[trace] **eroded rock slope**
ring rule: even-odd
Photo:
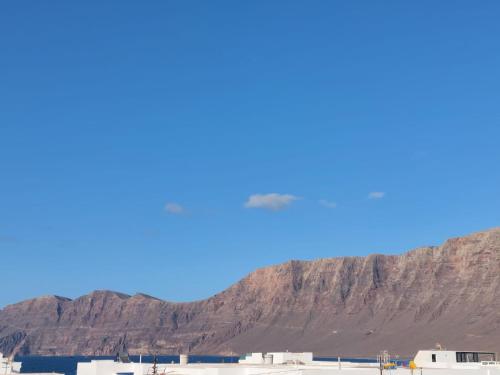
[[[0,313],[0,350],[8,354],[14,351],[24,354],[113,354],[125,347],[130,353],[172,353],[237,354],[252,351],[275,351],[282,350],[313,351],[318,355],[373,355],[383,349],[406,356],[421,348],[433,347],[437,342],[457,349],[500,350],[500,227],[464,237],[447,240],[442,246],[421,248],[396,256],[376,255],[290,262],[257,270],[226,290],[206,300],[189,303],[172,303],[141,294],[132,296],[108,291],[97,291],[73,300],[55,296],[41,297],[7,306]]]

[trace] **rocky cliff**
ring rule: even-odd
[[[500,350],[500,227],[491,230],[448,240],[442,246],[420,248],[397,256],[377,255],[324,259],[313,261],[296,261],[257,270],[226,290],[206,300],[189,303],[172,303],[141,294],[132,296],[108,291],[97,291],[73,300],[55,296],[40,297],[5,307],[0,313],[0,351],[7,353],[16,351],[22,354],[113,354],[125,347],[130,353],[174,353],[185,352],[211,354],[243,353],[249,351],[313,351],[318,355],[373,355],[383,349],[404,355],[412,354],[420,348],[433,347],[437,342],[454,349]]]

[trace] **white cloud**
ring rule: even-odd
[[[323,206],[328,208],[332,208],[332,209],[337,207],[337,203],[335,202],[330,201],[322,199],[323,200],[319,200],[319,203]]]
[[[371,192],[368,194],[368,198],[371,199],[380,199],[384,197],[385,196],[385,192],[381,192],[375,191],[376,192]]]
[[[291,203],[300,198],[290,194],[286,194],[271,193],[267,194],[254,194],[250,196],[244,205],[247,208],[260,208],[275,211],[281,210],[285,208],[291,204]]]
[[[165,206],[165,211],[171,214],[181,214],[185,213],[185,208],[181,205],[177,203],[172,202],[168,202]]]

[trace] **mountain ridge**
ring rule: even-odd
[[[320,355],[373,355],[385,348],[402,355],[411,354],[420,348],[433,346],[437,342],[447,345],[477,346],[483,350],[500,349],[500,275],[500,227],[465,236],[452,238],[437,246],[419,247],[398,255],[373,254],[366,256],[326,258],[307,261],[293,260],[281,264],[257,269],[226,289],[206,299],[190,302],[170,302],[140,293],[130,295],[118,292],[97,290],[74,299],[58,296],[40,297],[9,305],[0,310],[0,352],[26,354],[113,354],[126,348],[131,353],[177,353],[230,354],[251,351],[292,350],[311,350]]]
[[[133,294],[125,293],[109,289],[95,289],[86,294],[73,298],[53,294],[49,295],[44,295],[23,300],[5,305],[4,308],[16,304],[41,298],[52,297],[72,301],[82,297],[88,296],[94,293],[104,292],[107,293],[121,295],[129,298],[139,295],[155,299],[169,303],[181,304],[182,303],[191,303],[205,300],[213,297],[223,292],[239,281],[231,285],[227,288],[208,297],[200,299],[187,301],[172,301],[141,292],[136,292]],[[271,267],[275,267],[292,262],[299,262],[308,263],[323,260],[332,260],[348,258],[365,258],[371,256],[400,256],[415,252],[439,249],[441,246],[431,245],[419,246],[397,254],[386,254],[382,252],[376,252],[365,255],[343,256],[309,259],[291,259],[284,262],[261,267],[257,268],[249,274],[243,277],[240,281],[248,276],[252,273],[262,269],[266,269]],[[500,231],[500,227],[493,227],[485,230],[473,232],[467,235],[467,237],[493,232]],[[456,236],[445,240],[444,245],[447,242],[463,238],[465,236]]]

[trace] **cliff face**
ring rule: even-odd
[[[384,349],[403,355],[413,354],[418,349],[432,347],[438,342],[453,349],[500,350],[500,227],[465,237],[451,239],[439,247],[420,248],[398,256],[375,255],[291,262],[257,270],[226,290],[206,300],[189,303],[171,303],[141,294],[132,296],[108,291],[97,291],[74,300],[53,296],[36,298],[5,307],[0,313],[0,351],[7,353],[17,351],[22,354],[113,354],[125,347],[130,353],[180,353],[227,354],[254,351],[312,351],[317,355],[373,355]]]

